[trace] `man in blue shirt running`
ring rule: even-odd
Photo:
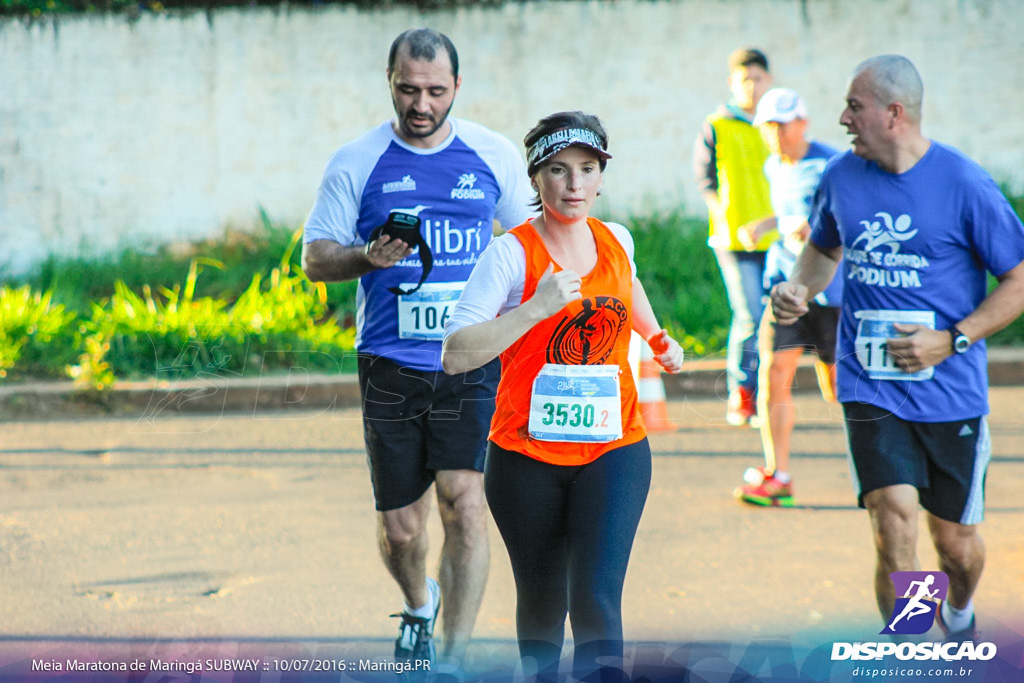
[[[391,45],[387,71],[396,117],[340,148],[330,159],[304,232],[303,267],[310,280],[338,281],[358,278],[356,336],[364,428],[377,510],[380,552],[405,599],[395,650],[396,659],[434,660],[435,650],[432,635],[443,593],[444,656],[456,659],[463,657],[482,599],[489,567],[486,506],[481,472],[500,369],[498,360],[472,373],[446,376],[440,362],[444,326],[478,257],[491,240],[494,220],[511,229],[531,216],[528,178],[521,154],[509,140],[477,124],[448,116],[461,82],[456,49],[447,36],[426,28],[403,32]],[[434,487],[445,536],[437,581],[426,576],[427,522]]]
[[[989,175],[959,151],[921,135],[922,82],[914,65],[903,56],[885,55],[864,61],[854,70],[840,122],[853,137],[853,149],[832,159],[826,167],[811,209],[811,240],[797,262],[790,279],[772,288],[772,305],[779,324],[791,324],[808,310],[808,300],[825,288],[841,261],[845,279],[838,340],[838,391],[846,419],[852,469],[860,505],[869,511],[876,545],[875,597],[886,624],[890,623],[896,598],[890,572],[919,570],[916,555],[918,503],[927,511],[928,527],[941,570],[949,576],[949,592],[937,619],[949,640],[962,640],[976,637],[973,597],[985,562],[985,548],[977,529],[984,510],[984,479],[991,452],[988,428],[987,361],[984,339],[1009,324],[1024,311],[1024,226]],[[986,271],[995,276],[999,284],[987,294]]]

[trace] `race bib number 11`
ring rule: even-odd
[[[533,383],[528,429],[532,438],[548,441],[577,442],[609,442],[621,438],[622,430],[619,370],[618,365],[573,365],[545,364]]]
[[[895,359],[888,349],[888,339],[905,336],[895,329],[895,324],[916,324],[935,329],[935,316],[934,311],[861,310],[854,313],[858,321],[855,342],[856,355],[859,362],[871,379],[880,380],[918,381],[930,379],[934,376],[934,366],[912,373],[905,372],[896,366]]]

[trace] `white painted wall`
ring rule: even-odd
[[[28,23],[0,20],[0,260],[17,271],[52,251],[102,251],[128,244],[143,245],[219,234],[225,225],[251,226],[261,205],[276,220],[299,225],[311,205],[323,166],[334,149],[392,114],[384,71],[393,36],[409,26],[430,25],[447,33],[459,47],[464,81],[453,111],[503,132],[517,143],[538,118],[556,110],[580,108],[602,116],[610,133],[612,154],[600,214],[648,213],[682,207],[690,214],[705,214],[692,182],[690,154],[701,119],[725,97],[725,57],[735,47],[751,43],[768,51],[777,83],[801,90],[809,103],[814,134],[843,148],[847,138],[837,123],[849,70],[863,58],[885,52],[904,53],[917,63],[926,83],[925,126],[927,134],[959,147],[1017,189],[1024,187],[1024,128],[1018,121],[1024,102],[1024,2],[1017,0],[622,0],[508,3],[504,6],[423,13],[405,8],[366,12],[336,5],[316,10],[232,9],[206,14],[145,16],[133,23],[122,17],[63,17]]]

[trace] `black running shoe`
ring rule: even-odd
[[[390,615],[401,619],[399,636],[396,640],[394,656],[396,660],[426,660],[432,664],[436,659],[436,651],[432,636],[433,630],[439,610],[441,598],[439,584],[433,579],[428,577],[427,581],[430,601],[432,606],[432,616],[428,618],[412,616],[405,612]]]

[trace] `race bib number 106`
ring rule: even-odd
[[[442,340],[444,331],[444,326],[454,309],[465,283],[426,283],[417,291],[411,294],[398,296],[399,337],[403,339]]]

